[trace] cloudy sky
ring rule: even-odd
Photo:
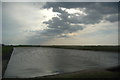
[[[28,44],[37,45],[41,44],[54,45],[117,45],[118,43],[118,3],[116,2],[105,2],[107,3],[93,2],[3,2],[2,5],[2,34],[3,40],[2,42],[6,44]]]

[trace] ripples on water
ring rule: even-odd
[[[22,78],[35,77],[47,75],[57,74],[61,73],[70,72],[78,71],[86,69],[99,68],[106,68],[116,66],[118,65],[118,53],[106,52],[88,51],[77,50],[63,49],[51,48],[33,47],[24,47],[20,48],[14,48],[14,50],[10,60],[6,71],[4,77],[8,78],[9,77],[18,77]]]

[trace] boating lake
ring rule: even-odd
[[[57,74],[71,72],[79,71],[88,69],[105,68],[113,67],[118,65],[118,53],[114,52],[110,52],[94,51],[79,50],[67,49],[52,48],[38,47],[16,47],[18,48],[14,48],[14,49],[9,62],[6,70],[5,73],[4,77],[7,78],[24,78],[37,77],[41,76]]]

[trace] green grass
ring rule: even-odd
[[[11,54],[12,54],[13,48],[13,46],[2,46],[2,59],[4,60],[5,59],[9,59]]]
[[[3,76],[7,67],[7,65],[11,56],[13,49],[13,47],[11,46],[2,46],[2,76]]]
[[[118,77],[118,73],[116,72],[112,72],[101,69],[99,70],[100,69],[96,70],[89,70],[78,72],[69,73],[65,74],[61,74],[49,76],[45,76],[42,78],[117,78]]]
[[[118,73],[114,72],[107,71],[102,69],[97,69],[99,70],[90,70],[78,72],[68,73],[53,75],[40,77],[30,78],[4,78],[1,80],[37,80],[35,79],[39,80],[43,78],[60,78],[58,79],[65,78],[82,78],[80,79],[85,78],[99,78],[97,79],[102,78],[119,78],[119,77]]]

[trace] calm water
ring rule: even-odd
[[[6,71],[4,77],[18,77],[22,78],[35,77],[47,75],[57,74],[61,73],[70,72],[78,71],[87,69],[98,68],[104,68],[113,67],[118,65],[118,53],[106,52],[88,51],[77,50],[63,49],[50,48],[34,47],[25,48],[21,47],[23,48],[14,48],[14,50],[10,60]]]

